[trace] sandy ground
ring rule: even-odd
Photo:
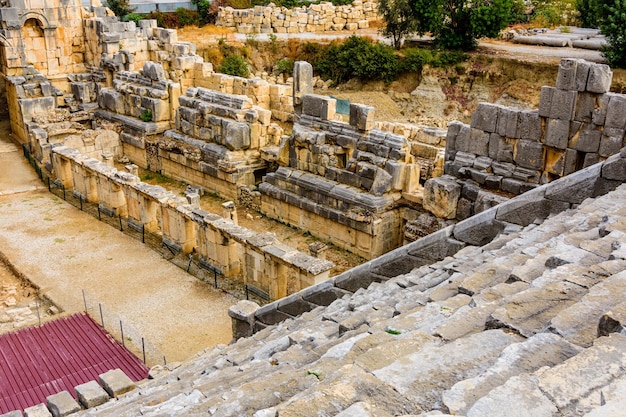
[[[214,289],[189,275],[137,241],[98,221],[48,192],[40,183],[33,170],[23,158],[21,150],[8,139],[5,127],[0,135],[0,209],[0,250],[7,259],[46,296],[66,313],[84,311],[83,289],[91,315],[99,321],[99,303],[103,310],[105,323],[108,329],[117,330],[122,320],[126,344],[141,349],[141,338],[145,338],[149,366],[161,362],[164,355],[168,362],[183,360],[204,349],[231,340],[231,321],[227,314],[228,307],[238,301],[234,298]]]

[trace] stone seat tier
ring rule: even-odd
[[[602,317],[613,308],[615,318],[623,302],[625,258],[622,216],[626,185],[605,196],[583,202],[579,207],[499,236],[484,247],[467,246],[452,256],[343,296],[326,307],[319,307],[226,346],[219,346],[145,383],[135,391],[87,412],[91,416],[173,415],[258,416],[350,415],[358,410],[377,416],[417,415],[433,410],[456,415],[476,416],[507,415],[507,410],[520,409],[530,416],[580,416],[602,410],[609,416],[619,416],[619,402],[626,386],[626,336],[615,334],[599,338],[596,330]],[[532,265],[533,273],[522,274],[522,268],[535,259],[542,261]]]

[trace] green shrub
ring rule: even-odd
[[[433,53],[431,50],[422,48],[408,48],[403,50],[404,56],[401,62],[400,66],[402,71],[408,72],[412,72],[421,73],[423,67],[433,61]]]
[[[430,65],[434,67],[443,68],[453,66],[465,61],[469,59],[469,55],[461,51],[455,50],[451,50],[447,51],[441,51],[434,55]]]
[[[276,69],[280,74],[284,73],[289,75],[289,76],[293,75],[294,61],[290,59],[286,58],[285,58],[276,62]]]
[[[152,110],[146,109],[141,115],[140,117],[142,121],[147,122],[151,122],[153,119],[153,115],[151,111]]]
[[[114,14],[120,18],[122,18],[127,15],[133,13],[134,8],[130,7],[128,0],[105,0],[104,5],[110,9]]]
[[[392,47],[379,43],[375,43],[368,39],[352,35],[346,42],[340,45],[336,43],[331,43],[325,52],[325,56],[317,61],[317,70],[326,78],[330,78],[337,82],[345,82],[352,78],[358,78],[365,81],[376,80],[392,81],[396,76],[399,68],[398,59]]]
[[[144,19],[143,15],[135,13],[130,13],[123,17],[122,21],[126,22],[133,21],[136,23]]]
[[[225,56],[222,62],[218,68],[218,72],[230,75],[244,77],[249,77],[249,70],[246,62],[244,58],[238,55],[234,54],[232,55]]]
[[[610,0],[601,2],[597,0],[600,4],[598,7],[599,13],[600,27],[607,40],[607,45],[601,50],[604,56],[610,66],[615,67],[626,68],[626,0]]]
[[[177,8],[175,13],[176,13],[178,20],[179,28],[186,26],[201,26],[201,20],[198,11],[188,9],[184,8]]]

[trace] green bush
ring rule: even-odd
[[[110,9],[114,14],[120,18],[122,18],[127,15],[133,13],[134,8],[130,7],[128,0],[105,0],[104,5]]]
[[[201,20],[198,11],[188,9],[184,8],[177,8],[175,13],[176,13],[178,20],[179,28],[186,26],[201,26]]]
[[[433,53],[430,49],[418,48],[408,48],[403,51],[404,55],[403,59],[401,60],[400,67],[402,71],[407,72],[413,72],[420,73],[425,65],[430,64],[433,60]]]
[[[218,68],[218,72],[230,75],[244,77],[249,77],[249,70],[246,62],[244,58],[238,55],[233,54],[225,57],[222,62]]]
[[[126,22],[133,21],[136,23],[144,19],[143,15],[142,15],[135,13],[131,13],[126,15],[125,15],[122,20],[122,21]]]
[[[152,110],[146,109],[141,115],[140,117],[142,121],[147,122],[151,122],[153,119],[153,115],[151,111]]]
[[[323,58],[318,59],[314,67],[323,77],[332,79],[336,82],[344,82],[355,77],[365,81],[376,80],[392,81],[396,77],[399,67],[398,59],[392,47],[379,43],[375,43],[368,39],[352,35],[344,44],[331,43],[327,49]]]
[[[289,75],[290,76],[293,74],[294,62],[293,60],[286,58],[279,60],[276,63],[276,69],[280,74],[284,73]]]

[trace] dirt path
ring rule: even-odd
[[[141,350],[141,337],[145,338],[150,366],[161,362],[164,355],[168,362],[183,360],[204,349],[231,340],[231,321],[227,314],[228,307],[238,301],[234,298],[216,290],[189,275],[137,241],[98,221],[48,192],[40,183],[31,167],[25,162],[20,149],[11,142],[4,129],[0,137],[0,207],[0,252],[46,296],[66,313],[84,311],[83,289],[90,313],[99,321],[99,303],[102,307],[107,330],[119,330],[119,320],[123,322],[125,342],[134,346],[137,353]]]

